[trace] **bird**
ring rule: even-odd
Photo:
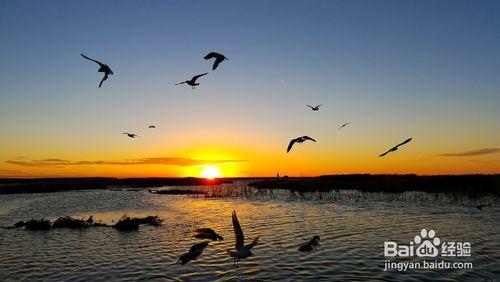
[[[310,240],[304,244],[300,246],[298,250],[302,252],[308,252],[312,251],[315,246],[320,246],[319,241],[320,241],[320,237],[316,235]]]
[[[481,210],[485,207],[492,206],[492,204],[490,203],[486,203],[488,204],[480,204],[476,206],[478,210]]]
[[[348,122],[346,123],[345,123],[340,126],[339,125],[339,130],[350,124],[352,122]]]
[[[209,242],[207,241],[203,241],[205,242],[198,243],[191,246],[188,252],[180,256],[177,262],[177,264],[185,265],[187,263],[192,260],[196,260],[202,253],[204,249],[208,246]]]
[[[401,146],[411,141],[412,139],[413,138],[409,138],[407,139],[401,143],[393,147],[384,153],[379,155],[379,157],[382,157],[391,152],[393,152],[397,150],[399,146]]]
[[[176,84],[175,85],[185,84],[184,83],[189,85],[192,87],[193,91],[198,84],[199,86],[199,83],[196,83],[196,80],[200,77],[205,75],[209,73],[204,73],[192,77],[191,80],[187,80]]]
[[[104,73],[104,77],[102,79],[99,84],[99,88],[100,88],[105,80],[107,80],[107,79],[109,75],[113,75],[113,71],[111,70],[109,66],[91,58],[90,58],[83,54],[81,54],[82,57],[86,59],[94,62],[98,64],[99,66],[98,72],[102,72]]]
[[[219,64],[225,60],[229,60],[225,56],[219,53],[213,52],[211,52],[205,56],[204,57],[205,60],[209,60],[213,58],[215,58],[215,60],[212,67],[212,70],[215,70],[218,66]]]
[[[320,104],[321,105],[313,106],[315,107],[308,105],[307,106],[311,108],[312,111],[318,111],[319,109],[322,105]]]
[[[139,135],[132,133],[124,132],[122,133],[128,136],[128,137],[132,138],[141,137]]]
[[[227,251],[228,255],[234,259],[234,265],[237,269],[239,260],[254,255],[251,251],[254,246],[258,244],[259,237],[257,237],[250,243],[244,246],[244,235],[236,214],[236,211],[232,211],[232,220],[233,228],[235,235],[235,251],[228,249]]]
[[[194,235],[195,238],[208,239],[214,240],[223,241],[224,239],[221,235],[217,234],[213,229],[209,228],[200,228],[195,230]]]
[[[305,142],[306,140],[310,140],[314,142],[316,142],[316,140],[310,137],[306,136],[302,136],[295,139],[292,139],[289,144],[287,148],[287,154],[290,151],[295,143],[300,143],[298,144]]]
[[[148,129],[149,128],[150,129],[154,129],[157,127],[154,125],[149,125]]]

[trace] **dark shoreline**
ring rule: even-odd
[[[412,174],[406,175],[381,175],[359,174],[354,174],[350,175],[328,175],[316,177],[300,178],[285,177],[251,182],[249,186],[260,189],[284,189],[296,191],[327,191],[334,190],[351,189],[369,192],[380,192],[399,193],[409,191],[418,191],[434,193],[446,193],[489,194],[500,195],[500,174],[488,175],[448,175],[420,176]]]
[[[211,180],[200,178],[112,178],[97,177],[95,178],[45,178],[23,179],[0,179],[0,194],[44,193],[59,192],[81,190],[109,189],[140,188],[149,188],[169,186],[195,186],[216,185],[224,183],[230,183],[233,181],[224,178]]]
[[[169,186],[206,186],[230,183],[236,180],[252,180],[249,186],[259,189],[283,189],[295,191],[325,191],[351,189],[369,192],[382,192],[399,193],[407,191],[419,191],[435,193],[446,193],[489,194],[500,195],[500,174],[488,175],[449,175],[419,176],[411,174],[407,175],[385,175],[351,174],[349,175],[327,175],[315,177],[290,177],[272,178],[268,177],[242,178],[223,178],[211,180],[200,178],[109,178],[102,177],[88,178],[66,178],[0,179],[0,194],[45,193],[81,190],[143,188],[153,188]]]

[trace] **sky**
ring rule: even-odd
[[[115,177],[212,176],[243,177],[280,175],[301,176],[353,173],[396,173],[443,174],[500,173],[500,1],[307,1],[296,1],[42,1],[0,1],[0,177],[111,176]],[[80,57],[80,52],[108,64],[115,73],[98,89],[101,76],[97,65]],[[230,58],[213,71],[203,56],[213,50]],[[174,85],[204,71],[210,73],[198,80],[201,84],[194,92],[188,85]],[[286,150],[289,140],[304,134],[318,140],[297,145],[287,155]],[[413,141],[383,158],[377,156],[411,136]],[[306,104],[323,106],[316,113],[308,109]],[[139,138],[128,138],[123,131],[137,133]],[[352,123],[340,131],[337,127],[345,122]],[[147,129],[153,123],[157,129]]]

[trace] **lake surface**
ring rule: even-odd
[[[135,232],[120,232],[112,228],[89,228],[81,230],[57,229],[46,231],[29,231],[21,229],[0,229],[0,281],[27,280],[75,281],[156,280],[208,281],[219,280],[312,280],[316,281],[381,280],[399,281],[440,280],[498,281],[500,277],[500,219],[499,198],[491,196],[475,198],[464,196],[410,192],[400,194],[364,193],[352,190],[344,191],[297,193],[284,190],[257,190],[246,187],[246,181],[214,187],[194,188],[209,190],[214,197],[187,195],[160,195],[150,193],[146,190],[94,190],[39,194],[0,195],[0,226],[8,226],[18,221],[44,217],[52,219],[68,215],[80,218],[93,214],[95,219],[111,224],[125,214],[132,216],[158,215],[166,220],[161,227],[143,226]],[[384,241],[393,241],[407,245],[423,228],[435,230],[441,241],[471,241],[472,256],[458,259],[463,262],[472,262],[473,269],[408,270],[404,271],[384,271]],[[235,246],[231,220],[231,210],[236,210],[247,242],[260,235],[260,244],[254,248],[253,256],[241,261],[238,269],[225,251]],[[198,259],[183,266],[175,264],[179,256],[200,240],[192,237],[192,230],[202,227],[212,227],[226,239],[221,242],[212,242]],[[321,246],[309,253],[298,252],[297,247],[314,235],[321,236]],[[490,202],[494,205],[478,211],[475,204]]]

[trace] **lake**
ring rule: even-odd
[[[349,280],[383,280],[390,281],[445,280],[494,281],[500,279],[500,224],[499,198],[494,196],[475,196],[418,192],[392,193],[370,193],[351,190],[299,193],[286,190],[253,189],[246,186],[247,180],[233,183],[212,187],[185,187],[181,189],[201,189],[209,191],[212,198],[201,195],[158,195],[141,189],[103,190],[91,190],[38,194],[0,195],[0,226],[9,226],[20,220],[45,217],[54,220],[60,216],[87,217],[92,214],[95,219],[110,224],[124,215],[135,216],[158,215],[164,219],[163,225],[156,227],[142,225],[138,231],[120,232],[112,228],[56,229],[45,231],[29,231],[22,229],[0,229],[0,281],[33,280],[111,281],[118,280],[202,281],[223,280],[312,280],[316,281]],[[385,270],[384,241],[392,241],[407,245],[422,229],[433,230],[442,242],[471,242],[471,255],[467,257],[442,258],[450,261],[472,263],[472,269],[409,269],[405,271]],[[253,250],[254,255],[240,262],[238,269],[225,251],[234,247],[234,236],[230,215],[234,209],[237,213],[247,242],[260,235],[260,242]],[[226,239],[221,242],[211,242],[198,259],[182,266],[176,264],[178,257],[192,245],[203,241],[192,236],[193,229],[203,227],[213,228]],[[321,236],[320,246],[308,253],[298,252],[298,247],[315,235]],[[478,210],[476,204],[492,202],[492,206]],[[418,262],[421,258],[400,259],[406,262]]]

